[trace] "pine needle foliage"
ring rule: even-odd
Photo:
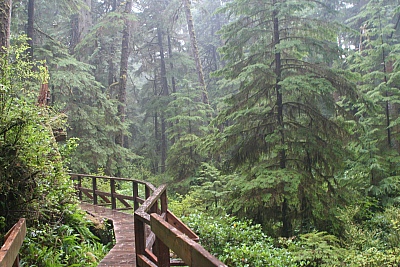
[[[97,81],[93,74],[93,66],[89,64],[79,61],[69,54],[65,46],[50,39],[48,43],[37,49],[36,53],[38,58],[46,59],[47,64],[51,78],[50,83],[52,90],[53,104],[54,108],[66,113],[68,116],[68,131],[69,137],[79,138],[80,140],[78,148],[73,156],[75,159],[70,167],[73,171],[78,172],[90,173],[106,166],[110,157],[128,158],[135,155],[127,151],[123,148],[116,146],[112,136],[121,129],[126,131],[127,125],[120,122],[116,115],[117,110],[116,100],[109,99],[105,93],[103,85]],[[112,163],[109,163],[112,168],[116,166]]]
[[[331,211],[332,204],[338,201],[335,177],[344,167],[344,159],[348,157],[346,147],[350,136],[343,122],[349,117],[336,102],[336,98],[353,100],[356,96],[354,84],[347,79],[345,74],[333,68],[334,60],[342,56],[336,42],[339,25],[329,25],[325,22],[315,18],[315,9],[326,8],[315,1],[248,1],[238,0],[227,4],[220,10],[229,14],[230,23],[223,27],[220,33],[225,44],[220,50],[227,66],[214,74],[222,77],[221,88],[230,88],[232,94],[226,99],[228,106],[214,122],[221,129],[207,145],[217,154],[222,154],[226,168],[236,168],[243,176],[231,182],[234,189],[230,203],[230,208],[234,213],[253,217],[264,223],[272,217],[280,218],[287,227],[296,221],[298,229],[305,230],[314,227],[331,230],[333,215]],[[287,215],[282,213],[282,209],[289,210]],[[285,231],[285,235],[294,233]]]
[[[350,175],[364,177],[364,190],[371,196],[377,197],[384,206],[399,202],[396,197],[399,193],[398,186],[399,166],[397,162],[399,161],[399,122],[398,109],[400,101],[399,86],[400,79],[399,64],[400,60],[399,51],[400,31],[399,27],[400,19],[400,11],[398,7],[398,1],[389,1],[374,0],[363,3],[357,15],[349,19],[349,23],[354,29],[359,29],[358,33],[354,38],[357,42],[357,50],[348,56],[349,67],[351,71],[359,73],[360,77],[358,85],[359,91],[362,92],[363,100],[356,108],[356,114],[360,119],[361,126],[358,131],[362,142],[355,147],[359,159],[353,163]]]

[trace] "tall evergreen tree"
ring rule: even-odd
[[[121,55],[120,68],[118,92],[118,99],[119,103],[118,108],[118,117],[120,118],[121,122],[125,122],[126,111],[125,106],[126,108],[126,90],[128,70],[128,63],[130,51],[129,48],[130,37],[131,25],[131,20],[127,17],[132,11],[133,0],[128,0],[126,3],[124,12],[125,16],[122,40]],[[117,145],[124,146],[124,132],[117,133],[116,140]]]
[[[206,85],[204,77],[203,69],[200,57],[199,52],[195,31],[192,14],[191,9],[191,5],[190,0],[183,0],[183,7],[185,12],[187,23],[190,39],[191,44],[192,52],[196,65],[197,73],[200,87],[201,91],[201,100],[205,103],[209,103]]]
[[[400,71],[398,64],[400,60],[399,54],[400,28],[400,10],[398,1],[369,0],[360,2],[357,7],[358,13],[350,19],[350,25],[360,33],[354,37],[356,50],[348,59],[350,69],[360,74],[360,80],[358,85],[364,97],[362,104],[358,106],[356,115],[360,117],[362,128],[360,135],[363,142],[358,150],[359,157],[353,168],[357,176],[365,177],[364,188],[367,188],[370,195],[378,197],[383,203],[394,200],[398,193],[396,185],[400,183],[398,162],[400,149],[398,136],[399,130],[399,114],[398,110],[400,97],[399,77]]]
[[[12,0],[5,0],[0,3],[0,52],[4,51],[3,50],[3,47],[8,47],[10,42],[10,32],[11,16],[12,4]]]
[[[286,1],[282,0],[258,1],[237,0],[225,5],[222,10],[229,14],[231,22],[222,28],[221,34],[226,43],[221,49],[226,66],[216,73],[225,78],[224,87],[231,89],[231,96],[227,99],[229,106],[218,117],[217,122],[223,130],[216,134],[214,141],[210,142],[216,152],[224,155],[227,166],[234,167],[242,173],[242,177],[231,182],[232,189],[230,207],[233,212],[245,214],[265,223],[270,217],[280,218],[282,235],[289,236],[293,233],[293,222],[295,227],[304,230],[308,227],[316,227],[327,230],[331,228],[332,211],[337,200],[337,190],[335,175],[342,169],[346,151],[345,146],[348,136],[345,129],[339,124],[340,108],[335,102],[334,93],[344,96],[354,96],[354,88],[341,73],[332,68],[332,59],[340,57],[337,41],[338,28],[334,25],[315,18],[315,10],[322,8],[317,1]]]

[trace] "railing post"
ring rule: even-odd
[[[167,215],[166,217],[168,207],[167,200],[167,194],[166,189],[160,197],[161,205],[161,215],[165,214],[165,219],[167,222]]]
[[[135,215],[134,222],[135,242],[135,247],[136,255],[144,255],[145,253],[146,239],[145,234],[146,236],[145,226],[144,222],[136,217],[138,215]],[[139,261],[137,258],[137,262],[139,262]]]
[[[78,196],[80,201],[82,201],[82,193],[81,189],[82,185],[82,178],[81,176],[77,176],[78,180]]]
[[[116,209],[116,205],[115,190],[115,180],[113,179],[110,180],[111,194],[111,205],[113,210]]]
[[[93,197],[93,201],[94,205],[97,205],[98,204],[98,200],[96,192],[97,188],[97,177],[92,177],[92,187]]]
[[[146,184],[145,187],[145,199],[148,199],[150,197],[151,193],[150,189]]]
[[[156,240],[156,244],[157,250],[156,248],[157,253],[158,267],[170,267],[170,258],[169,249],[157,236]]]
[[[136,182],[132,182],[133,195],[134,201],[134,211],[135,211],[139,208],[139,204],[137,200],[138,196],[138,184]]]

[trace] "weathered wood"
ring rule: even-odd
[[[168,244],[169,248],[175,252],[187,265],[194,267],[228,267],[213,256],[200,245],[188,237],[164,220],[157,214],[151,214],[151,218],[150,222],[151,228],[157,237],[166,244]]]
[[[140,204],[144,203],[145,200],[139,197],[138,184],[143,185],[149,195],[155,187],[149,183],[133,179],[122,178],[116,177],[98,176],[94,175],[74,174],[70,174],[71,179],[79,182],[75,184],[75,188],[78,192],[78,195],[81,201],[82,199],[82,195],[84,195],[94,202],[91,203],[102,206],[110,204],[111,208],[118,210],[138,209]],[[132,183],[132,194],[127,196],[126,195],[118,194],[116,191],[116,181],[121,182],[127,182]],[[98,179],[108,180],[110,184],[110,191],[106,192],[102,191],[97,188]],[[92,188],[86,188],[82,187],[82,179],[84,178],[91,179]],[[124,206],[124,208],[117,208],[117,203],[119,200]],[[107,204],[99,203],[99,198],[100,198]],[[131,204],[127,201],[131,201],[134,203]]]
[[[138,264],[137,266],[164,267],[174,266],[211,267],[227,267],[225,265],[209,253],[200,245],[195,242],[200,238],[192,231],[172,213],[168,209],[168,201],[166,191],[166,184],[156,188],[149,183],[132,179],[78,174],[71,174],[71,178],[80,182],[74,187],[94,201],[92,202],[97,204],[97,198],[99,197],[106,201],[105,205],[111,205],[111,209],[99,207],[102,203],[95,206],[89,205],[95,209],[95,213],[101,209],[100,215],[110,219],[114,221],[113,217],[120,213],[116,210],[118,200],[126,207],[122,209],[135,209],[134,215],[130,215],[132,227],[124,227],[118,231],[128,237],[129,233],[133,236],[128,240],[136,250],[131,259],[126,259],[122,262],[118,255],[127,254],[132,255],[125,250],[124,246],[117,248],[119,240],[116,231],[117,244],[107,256],[107,260],[103,260],[99,266],[134,266],[133,263]],[[116,193],[116,181],[129,181],[132,185],[132,194],[127,196]],[[109,180],[110,184],[110,192],[104,192],[97,189],[97,179]],[[82,178],[88,178],[92,180],[92,189],[82,188]],[[177,259],[170,260],[169,250],[171,249],[183,260]],[[144,187],[145,195],[145,199],[139,198],[139,185]],[[126,201],[133,201],[133,206]]]
[[[137,259],[138,266],[147,267],[159,267],[143,255],[139,255],[138,254]]]
[[[136,267],[135,237],[134,222],[133,215],[120,212],[107,208],[96,206],[89,204],[85,203],[81,203],[81,208],[89,213],[94,216],[102,218],[107,218],[113,222],[116,243],[107,255],[101,261],[98,266],[125,266]]]
[[[197,242],[199,241],[199,237],[188,227],[172,213],[172,212],[168,210],[167,213],[167,217],[166,221],[177,229],[181,232],[186,235],[191,239]]]
[[[187,264],[183,261],[179,259],[171,259],[170,261],[170,265],[173,266],[187,266]]]
[[[136,185],[133,181],[132,186],[133,195],[134,205],[134,210],[137,210],[139,208],[139,204],[138,201],[136,201],[138,198],[138,188],[137,183]]]
[[[115,190],[115,180],[111,179],[113,180],[110,180],[110,184],[111,196],[112,209],[116,209],[116,205]]]
[[[170,267],[170,258],[168,245],[167,247],[162,240],[157,237],[156,238],[156,243],[155,241],[156,250],[156,254],[158,261],[158,266],[161,267]]]
[[[141,218],[140,216],[135,213],[135,240],[136,258],[138,266],[152,266],[147,264],[147,261],[144,255],[145,253],[145,246],[146,238],[145,223],[141,220],[137,218]]]
[[[152,191],[153,191],[157,188],[155,186],[148,182],[140,180],[128,178],[115,177],[111,176],[103,176],[95,175],[79,174],[71,173],[69,174],[73,179],[77,177],[90,178],[97,178],[99,179],[108,180],[112,179],[116,181],[121,181],[136,182],[134,183],[145,185],[148,189],[149,187],[149,192]]]
[[[149,235],[148,237],[147,235],[146,242],[146,249],[151,249],[153,246],[155,242],[156,238],[155,234],[152,231]]]
[[[93,200],[93,204],[97,205],[98,203],[96,191],[97,189],[97,179],[96,177],[92,177],[92,188]]]
[[[4,245],[0,248],[0,267],[6,267],[19,266],[19,261],[18,257],[19,251],[25,237],[26,233],[26,222],[24,218],[21,218],[6,235],[5,241]]]
[[[146,212],[150,211],[158,200],[160,195],[166,191],[166,185],[163,185],[161,186],[155,190],[151,196],[147,198],[140,208],[138,210],[139,214],[141,212]]]
[[[166,190],[161,194],[160,198],[161,206],[161,214],[166,214],[168,209],[167,199],[167,195]]]

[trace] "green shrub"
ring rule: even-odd
[[[17,222],[20,217],[26,217],[28,227],[27,236],[21,251],[23,266],[95,266],[100,258],[106,253],[107,247],[97,242],[95,237],[90,232],[82,214],[77,211],[77,201],[71,181],[65,170],[63,160],[52,132],[51,124],[56,114],[50,114],[50,108],[36,106],[40,85],[48,80],[47,72],[42,62],[36,63],[28,60],[26,37],[14,41],[18,44],[10,47],[6,53],[0,55],[0,225],[0,236]],[[73,149],[73,145],[67,149]]]
[[[277,248],[273,246],[274,242],[272,238],[268,237],[263,233],[260,225],[254,224],[250,221],[246,220],[238,220],[234,217],[226,215],[217,218],[209,216],[204,213],[196,213],[183,218],[190,228],[196,232],[200,237],[201,244],[209,251],[218,257],[229,266],[249,266],[253,267],[276,266],[296,266],[294,257],[291,252],[284,248]]]
[[[53,224],[40,224],[34,227],[29,228],[21,252],[21,266],[82,266],[97,266],[98,262],[108,253],[111,244],[107,245],[100,244],[100,241],[89,229],[91,222],[84,219],[83,213],[76,209],[75,212],[67,212],[60,221]]]

